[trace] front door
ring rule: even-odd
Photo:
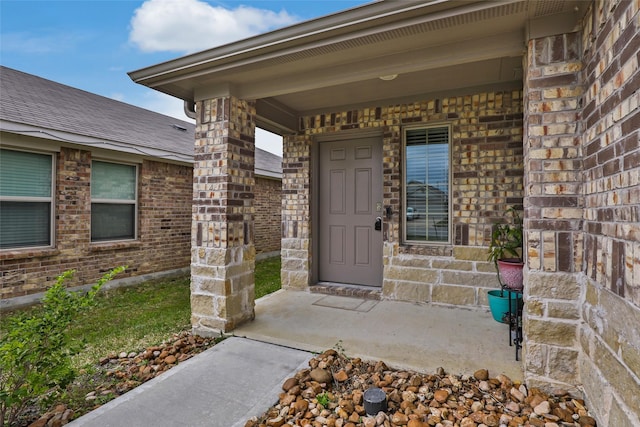
[[[383,219],[382,196],[382,138],[363,138],[356,139],[320,143],[319,260],[318,279],[322,282],[332,282],[376,286],[382,286],[383,261],[382,252],[383,241],[382,224]]]

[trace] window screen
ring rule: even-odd
[[[52,207],[53,155],[1,149],[0,154],[0,249],[48,246],[52,246]]]
[[[404,220],[405,241],[424,242],[449,242],[449,196],[450,190],[449,177],[450,159],[449,126],[405,129],[404,200],[405,211]]]
[[[127,240],[136,238],[136,229],[137,169],[136,165],[130,165],[98,161],[93,161],[91,175],[91,241]]]

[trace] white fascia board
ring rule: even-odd
[[[194,78],[219,71],[262,61],[265,59],[306,50],[310,48],[355,38],[382,31],[386,31],[422,22],[434,21],[462,14],[523,1],[513,0],[470,2],[440,0],[431,2],[409,1],[379,2],[302,23],[233,43],[127,73],[134,82],[152,87],[162,86],[185,79]],[[424,8],[436,8],[432,14],[425,10],[414,18],[379,25],[374,21]],[[446,9],[443,5],[452,5]]]
[[[256,167],[255,169],[255,173],[256,177],[270,178],[273,179],[281,180],[282,178],[282,174],[277,172],[270,171],[265,169],[261,169]]]

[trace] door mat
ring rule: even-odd
[[[378,304],[378,301],[374,300],[354,298],[348,297],[327,295],[314,302],[312,305],[330,308],[333,308],[351,311],[364,312],[368,312]]]

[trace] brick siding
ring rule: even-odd
[[[489,243],[492,224],[502,218],[508,206],[523,204],[522,91],[516,91],[474,93],[464,96],[442,98],[407,104],[366,108],[352,111],[333,112],[300,118],[300,134],[284,137],[285,149],[283,172],[283,287],[303,288],[313,284],[310,268],[311,252],[311,154],[314,137],[359,129],[364,131],[380,129],[383,141],[383,205],[392,207],[393,218],[384,224],[385,248],[383,294],[386,298],[467,306],[487,306],[486,291],[498,285],[494,268],[487,261],[486,247]],[[401,242],[401,202],[402,126],[417,123],[449,123],[452,127],[452,201],[453,245],[409,245]]]
[[[62,148],[56,157],[55,222],[55,247],[48,249],[28,249],[0,252],[0,299],[7,299],[41,293],[54,283],[57,276],[69,269],[76,270],[74,278],[67,282],[68,286],[78,286],[94,282],[112,267],[128,264],[129,270],[117,277],[122,278],[187,268],[190,264],[191,207],[193,190],[192,185],[193,167],[146,160],[140,164],[138,183],[138,240],[129,242],[109,243],[90,243],[90,183],[92,155],[90,151],[67,148]],[[280,224],[281,192],[279,180],[257,178],[256,183],[256,249],[257,253],[278,251],[280,247]]]
[[[640,1],[593,2],[586,12],[580,32],[543,37],[529,42],[525,88],[525,184],[527,267],[525,271],[525,377],[530,386],[572,388],[579,383],[600,425],[640,425],[640,397],[627,391],[640,388],[640,345],[636,327],[640,318],[640,146],[640,68]]]
[[[254,306],[254,281],[255,259],[254,232],[255,158],[254,154],[255,130],[255,101],[245,101],[231,96],[198,102],[197,106],[196,147],[194,167],[191,255],[191,319],[193,330],[201,335],[214,335],[231,330],[237,325],[255,317]]]
[[[604,426],[640,425],[640,396],[628,390],[640,390],[640,340],[637,335],[640,313],[640,40],[640,1],[613,0],[605,2],[595,2],[587,12],[582,32],[585,92],[584,96],[582,149],[584,161],[584,225],[585,243],[584,264],[585,300],[581,306],[584,321],[579,332],[581,382],[590,401],[590,406]]]
[[[0,254],[0,266],[2,273],[0,293],[2,299],[23,296],[42,292],[54,283],[57,276],[68,269],[76,269],[75,279],[67,284],[71,286],[92,283],[110,269],[120,265],[127,265],[129,269],[118,278],[136,276],[188,267],[190,262],[191,203],[192,197],[192,167],[145,160],[140,163],[138,185],[139,194],[138,239],[130,242],[106,243],[90,243],[90,195],[91,155],[89,151],[67,148],[61,148],[56,160],[55,217],[56,242],[54,248],[48,249],[4,251]]]
[[[580,291],[579,274],[582,264],[583,244],[582,223],[583,201],[581,196],[583,187],[580,110],[581,98],[584,92],[581,75],[580,38],[576,32],[551,36],[529,41],[525,82],[525,166],[525,247],[527,252],[525,273],[525,315],[527,320],[524,325],[525,377],[530,386],[544,386],[554,384],[578,393],[574,386],[578,377],[577,331],[580,325],[579,304]]]
[[[255,214],[254,230],[255,236],[254,235],[256,254],[276,252],[280,250],[281,244],[281,216],[282,184],[280,180],[256,177],[254,206]]]

